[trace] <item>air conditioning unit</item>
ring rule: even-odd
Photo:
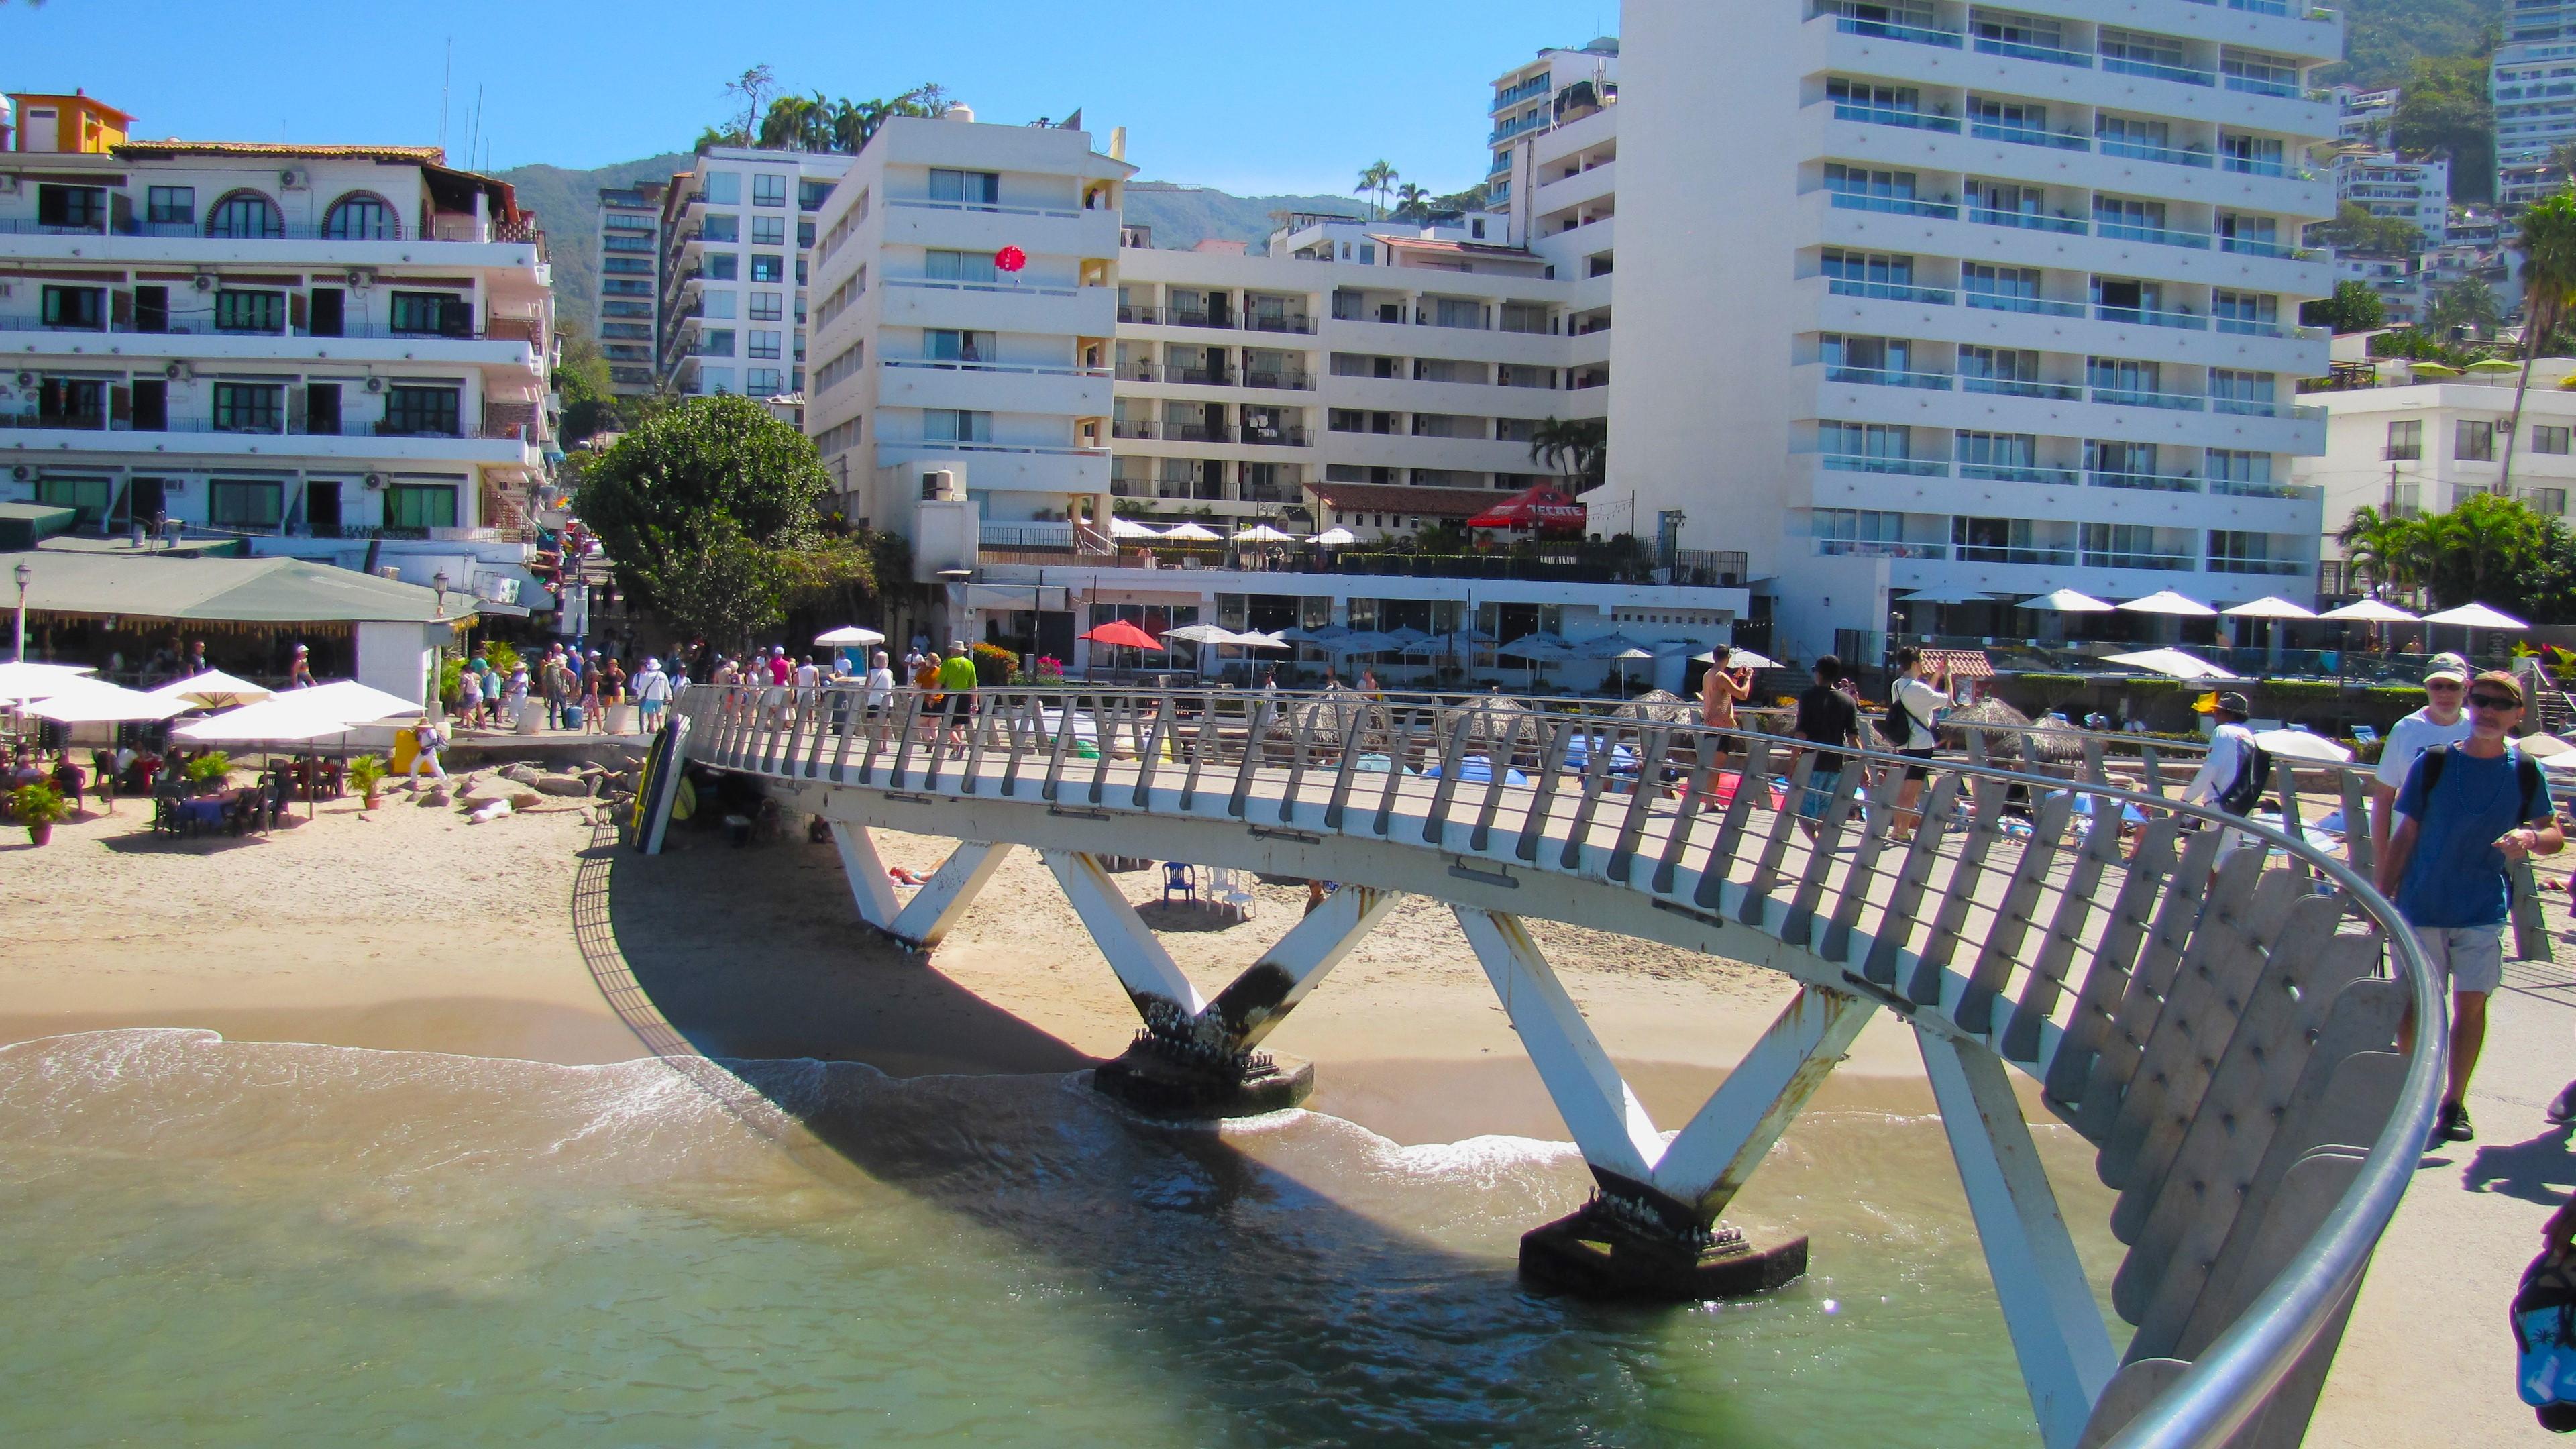
[[[288,168],[281,171],[279,178],[281,186],[287,189],[302,189],[308,187],[310,183],[309,171],[303,168]]]
[[[381,377],[370,376],[365,383],[365,390],[372,394],[379,394],[384,391],[385,383]]]
[[[163,485],[165,493],[178,493],[186,491],[187,484],[185,478],[166,478]]]
[[[36,374],[31,371],[19,371],[14,378],[18,387],[25,388],[34,386],[36,382]]]
[[[358,268],[348,271],[345,278],[345,285],[353,289],[361,289],[372,286],[375,281],[375,272],[371,269]]]
[[[166,365],[164,372],[165,378],[170,381],[185,382],[192,380],[193,376],[192,366],[184,361],[174,361]]]
[[[365,475],[363,482],[364,489],[371,491],[380,491],[387,485],[384,475],[380,473],[370,473]]]
[[[34,469],[29,465],[20,464],[13,467],[11,474],[13,480],[20,482],[32,481],[34,474]]]
[[[0,194],[17,194],[20,187],[20,178],[14,174],[0,174]]]
[[[921,474],[921,501],[962,501],[964,496],[952,471],[940,470]]]
[[[193,278],[192,285],[196,291],[205,292],[213,290],[217,279],[211,274],[200,273]]]

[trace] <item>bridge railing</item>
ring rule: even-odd
[[[1029,844],[1086,837],[1121,855],[1119,820],[1198,823],[1187,848],[1212,851],[1365,850],[1325,873],[1474,906],[1548,916],[1718,952],[1785,971],[1813,998],[1894,1011],[1921,1039],[2048,1443],[2072,1445],[2091,1418],[2120,1445],[2219,1445],[2259,1418],[2251,1443],[2296,1442],[2363,1270],[2408,1183],[2437,1102],[2446,999],[2411,932],[2363,876],[2300,826],[2298,792],[2284,779],[2278,826],[2168,797],[2156,769],[2130,789],[2109,778],[2117,736],[2080,736],[2075,760],[1995,762],[1979,729],[1964,761],[1842,750],[1843,767],[1804,742],[1641,711],[1594,713],[1538,701],[1155,689],[983,689],[967,705],[904,689],[871,710],[863,690],[696,687],[677,703],[690,760],[793,787],[856,788],[906,807],[982,801],[1025,806]],[[2130,1248],[2109,1296],[2136,1331],[2118,1372],[2073,1255],[2031,1243],[2027,1132],[1997,1072],[2007,1062],[2040,1083],[2048,1108],[2098,1147],[2097,1174],[2120,1194],[2111,1227]],[[1569,1124],[1603,1183],[1713,1216],[1751,1166],[1692,1172],[1687,1128],[1659,1160],[1567,1111]],[[2393,1042],[2407,1014],[2426,1026],[2401,1058]],[[2019,1141],[1977,1146],[2003,1111]]]

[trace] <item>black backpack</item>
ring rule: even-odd
[[[1909,743],[1915,720],[1891,687],[1891,696],[1882,718],[1875,722],[1876,731],[1896,749],[1904,749]]]
[[[2250,737],[2242,742],[2244,757],[2237,777],[2219,796],[2217,803],[2224,812],[2245,817],[2260,800],[2270,777],[2274,762],[2273,754],[2251,741]]]
[[[2517,749],[2513,751],[2521,795],[2520,811],[2516,817],[2517,826],[2536,817],[2538,804],[2546,795],[2541,767],[2535,759]],[[2427,752],[2420,763],[2424,776],[2424,797],[2429,801],[2447,760],[2460,746],[2455,742],[2438,750]]]

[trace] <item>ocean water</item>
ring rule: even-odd
[[[1814,1272],[1788,1291],[1732,1307],[1607,1308],[1526,1292],[1512,1269],[1518,1233],[1580,1203],[1588,1180],[1569,1144],[1496,1137],[1407,1148],[1321,1113],[1287,1112],[1214,1131],[1158,1127],[1123,1116],[1074,1077],[888,1077],[852,1063],[728,1063],[792,1119],[724,1097],[660,1060],[592,1067],[223,1040],[200,1030],[127,1030],[59,1037],[0,1049],[0,1444],[86,1444],[1007,1445],[1707,1444],[1736,1446],[2036,1444],[2029,1409],[1936,1120],[1857,1112],[1810,1112],[1734,1220],[1812,1233]],[[2103,1282],[2116,1247],[2097,1229],[2082,1244]]]

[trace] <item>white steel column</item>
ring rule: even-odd
[[[900,909],[885,868],[867,827],[831,822],[831,832],[860,916],[870,925],[890,932]]]
[[[1641,1185],[1649,1184],[1663,1145],[1650,1117],[1625,1083],[1517,916],[1458,906],[1454,912],[1533,1063],[1589,1165]]]
[[[2073,1449],[2095,1403],[2119,1366],[2105,1324],[2000,1059],[1983,1048],[1916,1028],[1918,1040],[2044,1441],[2050,1449]]]
[[[1006,843],[961,841],[933,875],[924,883],[888,926],[890,933],[925,950],[933,946],[954,926],[1012,848]]]
[[[1877,1007],[1865,998],[1805,985],[1696,1116],[1670,1143],[1653,1171],[1652,1186],[1681,1202],[1697,1205],[1709,1218],[1721,1213],[1827,1076],[1846,1056],[1852,1042]]]
[[[1136,912],[1098,857],[1088,853],[1044,850],[1040,853],[1116,974],[1151,1025],[1155,1025],[1147,1001],[1169,1002],[1183,1020],[1196,1019],[1207,1004]]]
[[[1265,1036],[1338,964],[1401,898],[1396,893],[1347,884],[1326,897],[1255,964],[1224,989],[1209,1008],[1227,1030],[1235,1050],[1248,1050]]]

